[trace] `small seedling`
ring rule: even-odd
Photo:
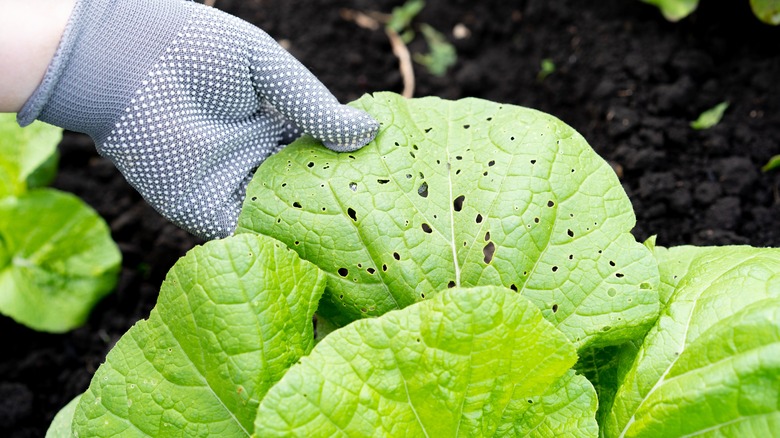
[[[700,114],[700,116],[694,121],[690,122],[691,129],[702,130],[708,129],[718,124],[721,120],[730,103],[724,101]]]
[[[543,58],[540,63],[540,70],[537,76],[537,80],[541,82],[548,76],[556,71],[556,66],[554,61],[550,58]]]

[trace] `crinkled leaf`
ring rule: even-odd
[[[73,399],[56,414],[46,433],[45,438],[69,438],[73,437],[71,428],[74,414],[82,395],[80,394]]]
[[[759,19],[768,24],[775,25],[780,25],[780,0],[750,0],[750,4],[754,13]]]
[[[658,271],[652,253],[629,234],[635,222],[632,206],[610,166],[594,152],[580,135],[556,118],[534,110],[475,99],[452,101],[430,98],[408,100],[389,92],[364,97],[355,104],[377,118],[383,126],[375,141],[357,152],[340,154],[328,150],[310,138],[303,138],[266,160],[251,183],[239,222],[239,232],[256,232],[278,238],[329,273],[328,287],[318,312],[338,324],[408,306],[451,286],[501,285],[521,292],[539,307],[547,318],[579,346],[621,343],[643,335],[658,315]]]
[[[15,118],[15,114],[0,114],[0,198],[10,195],[19,195],[27,190],[29,182],[32,187],[39,187],[46,184],[52,179],[56,169],[56,146],[62,136],[62,129],[37,121],[24,128],[19,127]]]
[[[280,243],[264,236],[244,235],[207,243],[192,250],[173,267],[162,286],[159,299],[148,320],[139,322],[119,340],[95,375],[77,410],[74,421],[74,431],[80,436],[202,436],[237,437],[250,435],[259,401],[268,390],[299,357],[309,352],[313,345],[312,317],[325,284],[324,274]]]
[[[548,388],[545,393],[539,396],[525,397],[521,394],[516,394],[505,411],[501,426],[495,435],[503,437],[536,437],[541,438],[565,436],[570,438],[581,437],[598,437],[598,427],[594,414],[597,408],[598,400],[593,386],[584,376],[575,374],[574,370],[570,370]]]
[[[603,436],[678,436],[688,434],[738,436],[767,436],[780,426],[780,413],[777,402],[780,398],[780,306],[780,249],[763,249],[744,247],[701,248],[678,247],[669,249],[656,248],[663,284],[674,289],[656,325],[647,335],[630,370],[624,376],[602,430]]]
[[[507,423],[539,423],[539,417],[517,408],[509,409],[513,400],[536,400],[555,411],[564,407],[569,400],[559,400],[560,388],[547,392],[548,387],[556,383],[571,390],[572,400],[587,392],[581,380],[558,381],[576,360],[575,347],[542,316],[533,304],[505,288],[490,286],[470,289],[449,289],[424,302],[371,319],[360,320],[332,333],[318,344],[309,356],[302,358],[265,397],[258,410],[255,433],[258,437],[287,436],[416,436],[444,437],[493,436],[497,429],[508,429]],[[567,427],[579,423],[550,421],[549,425],[562,437],[568,433]],[[595,404],[589,403],[590,417],[595,412]]]
[[[112,239],[107,225],[97,213],[75,196],[50,189],[37,189],[16,197],[6,197],[0,201],[0,312],[36,330],[55,332],[63,332],[82,325],[95,303],[112,291],[116,283],[121,261],[121,253]]]
[[[659,8],[666,19],[674,22],[678,21],[688,16],[697,8],[699,1],[697,0],[642,0],[643,2],[651,4]]]

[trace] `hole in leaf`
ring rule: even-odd
[[[338,274],[343,277],[346,277],[349,273],[348,269],[343,267],[338,269]]]
[[[348,208],[347,213],[349,216],[353,221],[357,221],[356,212],[352,207]]]
[[[385,264],[383,264],[382,267],[383,272],[386,272],[388,269],[387,265]]]
[[[550,200],[549,200],[547,204],[547,206],[551,208],[555,206],[555,205],[554,201]]]
[[[465,195],[459,195],[453,202],[453,207],[455,211],[461,211],[463,206],[463,203],[465,199]]]
[[[376,181],[380,184],[386,184],[391,180],[387,179],[379,179]]]
[[[491,167],[495,165],[495,160],[492,160],[488,162],[488,166]]]
[[[489,241],[490,239],[490,232],[488,232],[490,231],[486,232],[485,237],[484,236],[485,241]]]
[[[476,219],[475,218],[476,223],[482,223],[483,220],[483,216],[481,214],[477,214]]]
[[[357,183],[353,182],[350,182],[349,184],[349,188],[354,192],[356,192],[357,188]]]
[[[421,226],[422,230],[426,233],[432,233],[432,229],[427,223],[423,223]]]
[[[572,238],[574,237],[574,233],[571,229],[567,229],[567,234],[570,235],[568,236]]]
[[[297,201],[296,201],[291,205],[295,208],[300,208],[298,209],[302,208],[301,204]]]
[[[495,251],[495,245],[493,242],[489,242],[483,249],[484,261],[487,265],[488,264],[492,261]]]
[[[463,157],[459,155],[455,157],[457,161],[458,160],[462,160],[463,158]]]
[[[283,183],[282,182],[281,187],[283,187],[283,188],[287,186],[287,185],[286,181],[285,183]]]
[[[615,262],[610,260],[609,263],[609,265],[613,267],[616,266]]]
[[[423,182],[418,189],[418,194],[422,197],[426,198],[428,195],[428,186],[427,182]]]
[[[416,156],[414,152],[410,151],[409,153],[412,158],[416,159]]]
[[[554,266],[551,268],[552,272],[557,272],[558,268],[558,266]]]
[[[534,222],[538,224],[539,222],[540,224],[540,219],[539,217],[535,217],[534,220]]]
[[[552,309],[553,313],[557,313],[558,308],[558,304],[554,304],[552,307]]]
[[[424,133],[429,133],[432,129],[433,128],[428,128],[424,130],[426,132]]]
[[[425,294],[423,293],[420,294],[421,298],[425,299],[423,298],[425,298]]]
[[[537,160],[533,159],[531,161],[530,159],[530,163],[533,164],[531,165],[536,164]]]
[[[396,260],[400,260],[400,254],[398,252],[394,252],[393,255],[394,259]]]
[[[511,141],[514,141],[515,139],[514,135],[513,137],[512,135],[510,138]]]
[[[367,271],[368,273],[373,275],[376,271],[374,268],[367,268]]]
[[[257,197],[252,197],[251,199],[252,201],[256,201],[257,199]]]
[[[313,162],[309,162],[308,164],[307,162],[307,167],[311,168],[314,167],[315,163]]]
[[[463,126],[464,129],[469,129],[470,127],[470,125],[468,124],[466,124],[464,125]]]
[[[510,289],[516,292],[518,291],[518,289],[516,285],[515,284],[511,284],[510,287]]]
[[[411,174],[407,174],[405,175],[407,179],[411,179],[412,177],[412,175]]]
[[[454,288],[456,284],[454,280],[453,282],[452,280],[448,282],[448,288]]]
[[[575,255],[571,254],[568,256],[569,260],[573,260],[574,256]]]
[[[614,275],[618,278],[623,278],[624,276],[624,274],[618,272],[619,273],[617,273]]]

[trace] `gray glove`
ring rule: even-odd
[[[374,139],[379,124],[362,111],[339,104],[333,95],[304,67],[262,30],[216,9],[183,0],[79,0],[44,79],[17,116],[22,127],[37,119],[71,130],[90,134],[100,154],[112,160],[131,185],[163,216],[194,234],[209,239],[227,236],[234,231],[247,184],[255,167],[301,132],[308,133],[335,151],[354,151]]]

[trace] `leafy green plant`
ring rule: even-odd
[[[427,68],[430,73],[436,76],[443,76],[447,71],[457,60],[457,55],[454,47],[446,39],[443,35],[430,25],[422,24],[420,29],[424,36],[429,48],[429,53],[424,54],[416,53],[413,56],[413,60]]]
[[[634,223],[632,207],[614,174],[577,133],[554,117],[532,110],[473,99],[450,102],[434,98],[408,100],[389,93],[378,93],[355,102],[383,125],[374,143],[351,154],[335,154],[305,137],[266,160],[249,186],[238,235],[195,248],[170,270],[153,313],[123,336],[96,373],[87,392],[64,409],[49,429],[52,435],[70,431],[77,436],[553,436],[614,437],[720,433],[768,435],[777,430],[780,364],[780,250],[743,247],[666,249],[636,242],[629,232]],[[317,327],[330,327],[316,343],[311,320],[316,311]]]
[[[642,0],[643,2],[651,4],[659,8],[666,19],[670,21],[678,21],[690,15],[698,6],[699,0]],[[780,0],[750,0],[750,5],[756,17],[765,23],[773,25],[780,25]]]
[[[432,74],[436,76],[443,76],[446,72],[457,60],[457,54],[453,45],[449,43],[443,34],[428,24],[422,23],[419,27],[429,48],[429,53],[416,53],[412,54],[414,61],[423,66]],[[408,44],[416,38],[412,22],[425,6],[425,0],[409,0],[401,6],[394,8],[386,27],[399,35],[404,44]]]
[[[691,127],[696,130],[701,130],[708,129],[718,124],[722,118],[730,103],[724,101],[709,109],[700,114],[700,116],[694,121],[690,122]]]
[[[743,247],[698,248],[694,247],[677,247],[672,249],[654,248],[661,272],[661,297],[664,307],[660,318],[637,349],[632,346],[621,352],[625,366],[613,373],[613,379],[599,379],[599,390],[614,393],[613,402],[603,407],[602,435],[646,437],[708,434],[726,436],[772,436],[780,425],[780,412],[776,403],[780,395],[780,250]]]
[[[116,283],[122,256],[112,240],[107,226],[100,216],[75,196],[55,190],[41,187],[51,181],[56,173],[57,157],[55,148],[62,130],[39,122],[24,129],[19,128],[11,115],[3,115],[0,119],[0,312],[36,330],[55,332],[63,332],[83,324],[94,304],[113,289]]]

